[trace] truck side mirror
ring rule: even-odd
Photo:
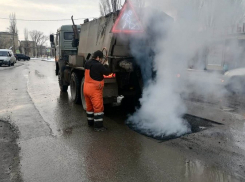
[[[55,48],[55,46],[54,42],[51,42],[51,48]]]
[[[91,53],[89,53],[86,58],[86,60],[89,60],[91,56]]]
[[[52,33],[50,36],[50,42],[53,43],[54,41],[54,35]]]

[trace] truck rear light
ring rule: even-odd
[[[115,78],[117,76],[115,75],[117,74],[113,73],[109,75],[108,76],[104,75],[104,78]]]

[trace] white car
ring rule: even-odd
[[[245,93],[245,67],[241,68],[240,68],[227,71],[224,75],[225,77],[225,87],[226,87],[228,91],[230,91],[234,93]]]
[[[16,62],[16,59],[12,51],[13,50],[4,49],[0,49],[0,66],[5,65],[6,65],[10,67],[12,65],[13,67]]]

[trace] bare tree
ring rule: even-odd
[[[30,31],[30,35],[33,42],[34,41],[37,47],[37,56],[42,56],[43,49],[44,45],[48,39],[48,36],[45,36],[44,33],[36,30],[32,30],[34,31]]]
[[[44,46],[47,41],[49,38],[48,36],[43,36],[40,41],[38,47],[39,45],[39,50],[38,48],[39,52],[39,55],[42,56],[44,52],[45,55],[46,53],[46,47]]]
[[[128,0],[100,0],[99,6],[100,8],[100,12],[101,16],[105,16],[105,15],[110,13],[112,12],[116,12],[116,11],[121,9],[123,5],[123,3],[127,1]],[[137,8],[141,8],[145,7],[145,0],[131,0],[132,4]]]
[[[15,43],[15,40],[16,42],[15,37],[18,33],[17,27],[17,23],[15,13],[13,13],[9,15],[9,20],[10,24],[8,30],[9,28],[9,31],[12,35],[12,39],[13,51],[15,54],[16,50]]]
[[[105,16],[107,14],[107,10],[105,1],[100,0],[102,1],[99,3],[100,11],[101,16]]]
[[[120,9],[121,9],[122,5],[122,1],[120,0],[100,0],[100,4],[99,2],[101,16],[106,16],[104,15],[108,14],[112,12],[115,12]]]

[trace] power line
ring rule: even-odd
[[[45,22],[52,21],[71,21],[71,19],[63,19],[49,20],[38,20],[24,19],[16,19],[16,21],[34,21],[32,22],[36,21],[40,22],[41,21],[47,21]],[[73,20],[79,20],[90,19],[94,19],[94,17],[90,18],[78,18]],[[0,17],[0,19],[10,20],[14,20],[13,19],[5,18]]]

